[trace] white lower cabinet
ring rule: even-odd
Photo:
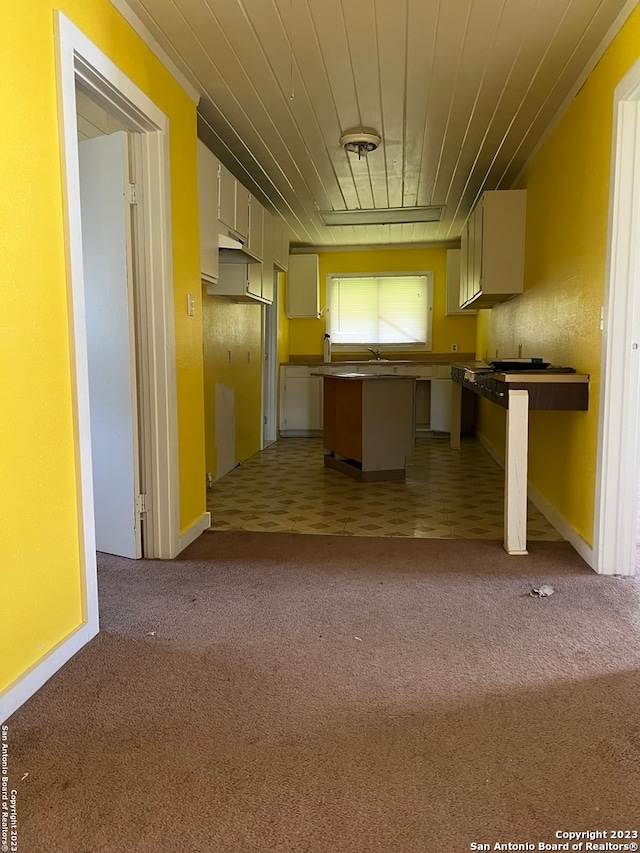
[[[311,373],[319,368],[282,366],[280,381],[280,434],[284,436],[302,435],[321,432],[323,423],[323,410],[322,405],[323,379],[319,376],[312,376]]]
[[[419,380],[416,384],[416,427],[418,431],[451,432],[451,382],[449,365],[396,365],[376,362],[357,365],[345,365],[335,364],[327,366],[282,365],[280,371],[280,435],[288,436],[319,434],[323,428],[323,378],[312,374],[320,370],[329,373],[351,372],[366,373],[393,373],[397,375],[418,376]]]
[[[432,379],[430,383],[430,429],[434,431],[451,433],[451,412],[452,390],[452,383],[451,379]]]

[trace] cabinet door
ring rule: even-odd
[[[469,221],[467,221],[463,229],[461,237],[460,263],[459,305],[461,309],[468,299],[468,273],[469,251]]]
[[[206,281],[217,281],[219,273],[218,254],[218,169],[219,165],[217,159],[207,147],[198,139],[198,186],[201,271],[202,278]]]
[[[262,297],[263,293],[263,263],[252,263],[247,265],[248,273],[248,279],[247,292],[258,297]]]
[[[251,254],[261,259],[264,259],[264,234],[263,230],[264,220],[264,211],[263,207],[255,197],[250,196],[249,207],[249,232],[247,244]]]
[[[304,376],[285,376],[283,383],[282,410],[283,418],[280,427],[283,431],[322,430],[322,377]]]
[[[289,266],[289,256],[290,242],[288,229],[283,225],[282,232],[281,252],[282,270],[287,273]]]
[[[273,303],[274,285],[274,267],[273,254],[274,250],[273,237],[273,217],[268,211],[263,209],[263,233],[264,237],[263,254],[262,297],[270,303]]]
[[[431,379],[431,430],[445,432],[451,432],[452,381],[449,379]]]
[[[471,249],[472,253],[472,259],[471,264],[472,272],[470,286],[469,299],[480,293],[482,288],[482,265],[483,243],[483,205],[481,202],[476,208],[471,218],[473,225],[473,233]]]
[[[240,182],[236,181],[235,184],[236,189],[235,208],[235,232],[242,237],[245,242],[248,241],[249,235],[250,203],[250,193]]]
[[[317,319],[319,315],[319,260],[317,254],[297,254],[289,257],[289,269],[287,275],[286,302],[286,315],[290,318],[312,318]]]
[[[220,264],[218,284],[207,291],[212,295],[234,296],[241,297],[245,296],[248,290],[248,267],[255,265],[237,264]]]
[[[282,241],[283,233],[281,221],[277,216],[273,216],[272,233],[273,261],[276,267],[281,270],[284,269],[282,258]]]
[[[221,163],[219,168],[218,189],[218,218],[221,223],[229,229],[235,230],[235,178]]]
[[[262,288],[262,297],[271,304],[273,302],[274,292],[274,277],[276,273],[271,265],[263,265]]]

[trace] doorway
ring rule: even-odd
[[[602,373],[602,388],[600,405],[594,548],[594,569],[601,574],[633,575],[636,570],[637,525],[640,475],[639,425],[640,407],[640,259],[637,252],[640,241],[640,61],[637,61],[616,88],[614,98],[614,117],[607,270],[603,328]]]

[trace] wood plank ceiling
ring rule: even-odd
[[[599,46],[634,8],[627,0],[200,0],[129,0],[129,5],[200,92],[199,134],[231,171],[288,224],[294,245],[325,246],[429,243],[456,240],[470,210],[483,189],[510,188]],[[445,205],[444,217],[437,223],[327,227],[320,222],[316,211],[418,206]],[[355,128],[369,128],[383,136],[380,148],[360,160],[340,147],[340,134]]]

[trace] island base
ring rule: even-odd
[[[396,469],[374,470],[363,470],[360,462],[346,458],[340,458],[333,455],[331,451],[325,451],[324,460],[324,465],[336,470],[361,482],[394,481],[406,479],[406,472],[405,468]]]

